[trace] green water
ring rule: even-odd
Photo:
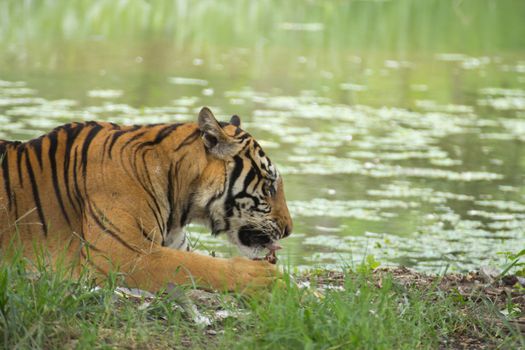
[[[193,121],[200,106],[207,105],[222,119],[239,113],[246,129],[260,140],[285,177],[287,197],[295,222],[294,234],[284,241],[281,259],[297,266],[330,266],[359,261],[369,253],[385,264],[400,263],[426,270],[470,269],[482,264],[501,263],[500,251],[525,249],[525,1],[493,0],[452,1],[442,0],[356,1],[79,1],[0,1],[0,138],[27,140],[59,124],[76,120],[109,120],[120,123]],[[200,250],[233,254],[223,240],[196,233],[192,234]]]

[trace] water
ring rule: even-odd
[[[501,264],[499,252],[525,249],[525,44],[524,3],[519,1],[451,1],[333,2],[159,1],[155,6],[137,2],[92,1],[89,5],[61,0],[43,3],[6,1],[0,4],[0,138],[28,140],[64,122],[87,120],[109,120],[119,123],[138,123],[194,121],[200,106],[207,105],[224,121],[232,114],[240,114],[244,128],[258,138],[285,177],[287,199],[295,222],[295,233],[285,240],[281,258],[295,266],[338,266],[358,261],[370,254],[383,263],[400,263],[424,270],[465,270],[492,263]],[[193,241],[201,251],[227,255],[235,253],[222,239],[214,239],[201,228],[191,226]]]

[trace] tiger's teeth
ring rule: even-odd
[[[272,243],[265,247],[267,248],[271,251],[274,251],[282,249],[282,246],[275,242]]]

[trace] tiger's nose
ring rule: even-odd
[[[290,235],[292,230],[291,226],[290,225],[286,225],[283,232],[282,238],[284,238]]]

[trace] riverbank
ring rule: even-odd
[[[133,348],[141,349],[192,348],[244,349],[249,348],[276,349],[342,349],[346,348],[405,349],[467,348],[472,349],[509,348],[524,348],[525,301],[523,280],[511,275],[498,278],[493,270],[485,269],[467,274],[425,275],[402,267],[373,269],[369,266],[337,271],[314,270],[285,279],[285,285],[251,298],[180,288],[170,288],[164,293],[156,295],[141,291],[115,287],[121,283],[118,275],[110,276],[107,286],[99,289],[87,275],[76,281],[66,278],[66,272],[51,272],[41,266],[38,273],[30,272],[24,262],[2,264],[0,270],[0,344],[2,348]]]

